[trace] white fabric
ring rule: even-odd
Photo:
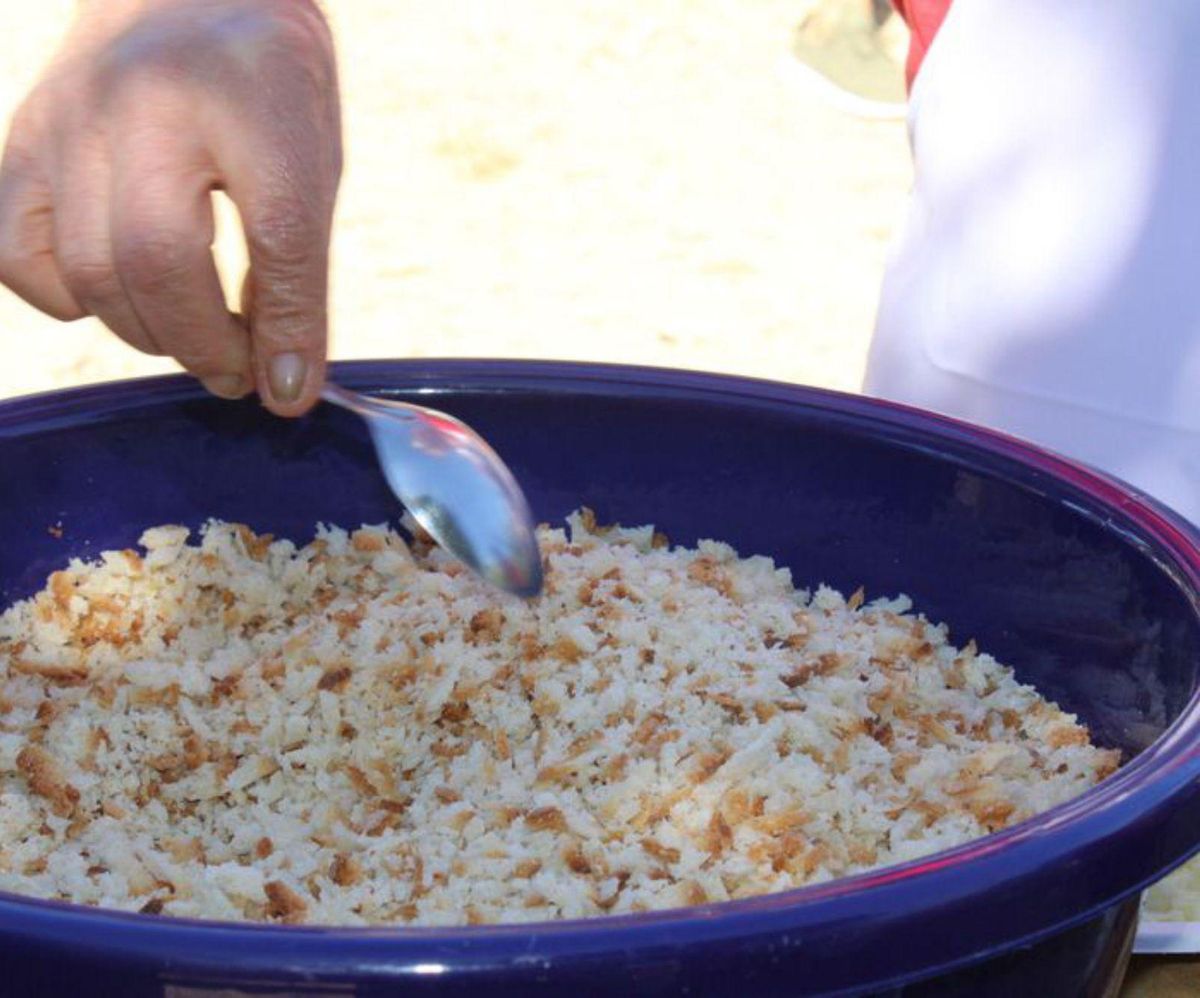
[[[955,0],[917,76],[909,115],[916,177],[908,219],[885,280],[864,390],[872,394],[929,408],[1019,435],[1114,473],[1200,522],[1200,6],[1199,0]]]

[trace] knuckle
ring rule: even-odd
[[[20,247],[7,240],[0,239],[0,282],[10,287],[14,281],[29,268],[32,262],[28,253],[22,251]]]
[[[75,298],[82,304],[87,305],[112,299],[121,293],[120,281],[109,261],[105,258],[67,253],[61,259],[61,267],[65,283]]]
[[[325,142],[340,131],[337,94],[338,86],[336,62],[331,35],[322,16],[307,3],[297,3],[293,0],[276,0],[274,17],[270,10],[263,13],[271,26],[262,32],[264,40],[257,53],[261,72],[289,94],[290,105],[297,111],[292,127],[301,128]],[[265,92],[258,103],[260,108],[273,117],[278,111],[277,103]]]
[[[96,57],[89,82],[102,107],[110,100],[121,95],[143,93],[169,86],[182,76],[187,65],[187,47],[170,33],[163,31],[152,20],[138,23],[117,37]]]
[[[308,198],[293,193],[283,193],[261,199],[249,212],[246,222],[248,248],[259,272],[259,277],[277,279],[291,274],[310,273],[314,263],[325,259],[324,241],[328,225],[323,215]]]
[[[46,302],[39,305],[40,309],[51,317],[62,322],[73,322],[85,317],[87,313],[77,305],[59,302]]]
[[[259,345],[267,347],[272,351],[289,350],[303,351],[322,346],[325,340],[325,309],[307,295],[301,296],[284,291],[262,296],[256,306],[253,321],[254,338]]]
[[[29,301],[42,311],[59,321],[73,321],[87,314],[74,302],[52,293],[53,280],[47,273],[47,260],[43,252],[34,252],[0,242],[0,284]]]
[[[263,6],[263,13],[270,23],[270,36],[274,53],[284,56],[311,75],[316,82],[331,83],[334,62],[332,36],[327,23],[317,6],[309,0],[272,0]]]
[[[36,174],[42,146],[43,130],[42,116],[38,103],[28,100],[15,111],[11,119],[9,131],[4,150],[3,167],[5,173],[17,176],[30,176]]]
[[[181,234],[167,229],[138,229],[119,240],[114,247],[114,256],[117,270],[124,280],[141,290],[155,293],[168,292],[187,274],[194,264],[195,253],[189,239]]]
[[[273,75],[285,74],[294,85],[305,81],[326,86],[335,76],[332,36],[321,12],[312,0],[244,0],[232,3],[199,5],[190,17],[182,18],[169,7],[149,10],[111,40],[96,59],[96,79],[102,90],[113,92],[143,80],[157,86],[203,82],[209,86],[219,81],[228,86],[236,83],[239,92],[265,71]]]
[[[0,181],[0,280],[7,284],[9,279],[18,278],[32,270],[46,253],[46,246],[36,239],[36,234],[30,231],[28,212],[13,198],[5,198],[4,184]]]
[[[336,71],[332,35],[323,16],[311,0],[256,0],[214,9],[210,17],[172,39],[179,52],[174,61],[179,64],[194,61],[196,49],[202,49],[207,59],[216,59],[226,72],[244,80],[248,71],[258,78],[265,74],[279,82],[288,82],[294,99],[336,83]]]

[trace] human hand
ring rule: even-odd
[[[272,412],[299,415],[315,402],[324,378],[328,252],[332,213],[341,167],[339,104],[332,40],[320,12],[310,0],[98,0],[84,4],[59,53],[13,118],[0,169],[0,281],[42,311],[65,321],[93,314],[139,351],[173,356],[215,394],[233,399],[256,389]],[[242,289],[242,315],[228,312],[212,255],[212,191],[225,190],[240,212],[251,268]]]

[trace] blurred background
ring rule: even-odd
[[[583,359],[713,369],[854,390],[859,386],[882,270],[911,179],[904,120],[859,117],[831,100],[794,54],[797,43],[817,49],[840,7],[863,7],[863,0],[739,0],[621,0],[565,4],[549,0],[349,1],[326,5],[340,50],[347,159],[334,239],[331,355],[335,357],[491,356]],[[171,361],[138,355],[90,319],[67,325],[45,318],[0,288],[0,396],[175,369]],[[5,121],[50,55],[75,6],[73,0],[0,0],[0,113]],[[236,288],[244,262],[232,214],[221,204],[217,250],[227,287]]]

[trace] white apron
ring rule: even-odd
[[[1200,523],[1200,0],[955,0],[919,71],[912,94],[910,122],[916,177],[906,226],[888,267],[864,388],[867,393],[936,410],[1023,437],[1114,473]]]

